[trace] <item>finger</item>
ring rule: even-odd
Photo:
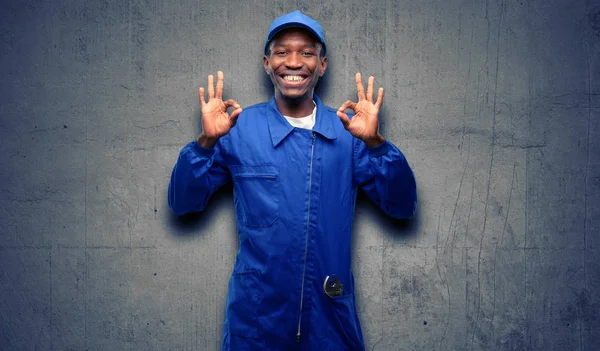
[[[214,94],[214,77],[213,75],[209,75],[208,78],[208,95],[209,101],[213,99],[215,97]]]
[[[350,120],[347,114],[338,110],[336,113],[342,123],[346,129],[348,128],[350,124]]]
[[[235,100],[231,99],[230,99],[224,102],[224,104],[226,109],[230,108],[231,107],[240,108],[240,106]]]
[[[222,95],[224,83],[224,76],[222,71],[218,71],[217,74],[216,96],[217,99],[222,99]]]
[[[204,91],[204,88],[200,86],[198,94],[199,98],[199,101],[202,107],[203,106],[205,105]]]
[[[380,109],[383,103],[384,92],[384,88],[380,87],[378,91],[378,95],[376,103],[376,106],[378,110]]]
[[[354,102],[350,100],[348,100],[342,104],[338,110],[338,112],[340,112],[344,113],[346,109],[351,109],[355,111],[357,103]]]
[[[372,76],[371,75],[368,79],[367,95],[367,99],[369,102],[373,102],[374,88],[374,77]]]
[[[362,83],[362,78],[360,73],[356,73],[355,79],[357,87],[358,97],[359,101],[362,100],[363,100],[367,97],[365,97],[364,87]]]

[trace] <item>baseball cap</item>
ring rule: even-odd
[[[275,19],[271,25],[266,39],[264,51],[266,52],[270,41],[281,31],[288,28],[302,28],[306,29],[314,35],[323,45],[323,54],[326,54],[326,46],[324,36],[324,32],[320,24],[315,20],[305,15],[298,10],[296,10]]]

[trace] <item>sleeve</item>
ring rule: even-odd
[[[416,183],[414,175],[406,159],[400,150],[393,144],[387,140],[380,146],[373,148],[368,148],[364,142],[355,138],[354,143],[354,185],[363,189],[368,196],[372,200],[389,216],[400,219],[413,217],[416,211],[417,203]]]
[[[202,211],[205,207],[210,197],[218,188],[227,183],[230,179],[230,175],[227,169],[223,164],[222,143],[222,137],[214,148],[204,148],[195,141],[188,144],[180,151],[178,159],[173,169],[168,190],[168,202],[169,206],[174,213],[181,215],[186,213]]]

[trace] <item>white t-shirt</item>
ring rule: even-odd
[[[316,120],[316,104],[313,110],[312,114],[304,117],[297,117],[299,118],[294,117],[284,116],[289,123],[293,126],[299,128],[301,128],[310,130],[314,127]]]

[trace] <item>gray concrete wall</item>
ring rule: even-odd
[[[201,215],[178,218],[168,210],[166,195],[170,173],[180,148],[198,135],[201,120],[196,91],[218,69],[225,71],[225,96],[237,99],[244,107],[267,99],[273,91],[261,67],[261,47],[271,19],[298,8],[319,20],[325,28],[329,51],[329,69],[319,89],[324,102],[335,107],[355,95],[354,72],[372,75],[387,90],[381,122],[383,134],[402,149],[417,175],[420,200],[417,219],[406,222],[390,220],[364,198],[358,204],[355,224],[354,259],[360,314],[368,350],[594,350],[600,341],[600,2],[574,0],[294,1],[283,4],[278,1],[65,1],[7,0],[0,7],[0,350],[216,350],[220,348],[226,287],[237,246],[231,187],[221,190]]]

